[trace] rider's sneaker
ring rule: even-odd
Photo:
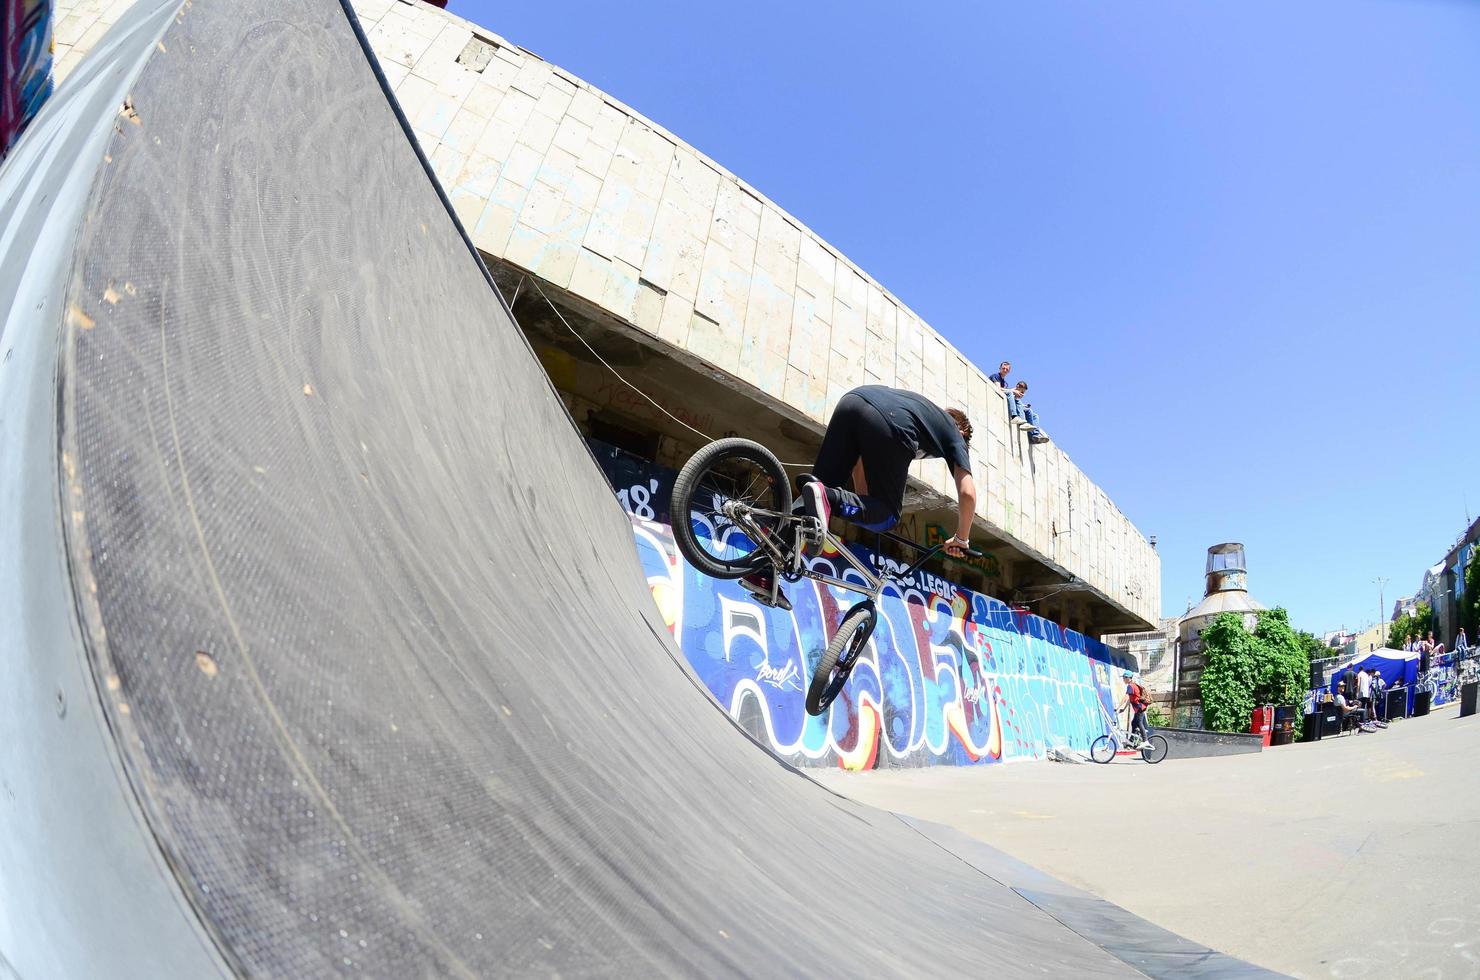
[[[832,511],[832,492],[808,472],[798,476],[796,482],[798,493],[793,506],[793,512],[803,514],[816,522],[815,532],[810,532],[804,536],[803,553],[814,555],[822,551],[824,536],[829,527]]]
[[[784,591],[776,584],[774,574],[769,569],[755,572],[740,579],[740,585],[758,601],[769,607],[791,611],[792,607]]]
[[[831,517],[831,503],[828,496],[827,488],[819,481],[814,479],[808,481],[803,485],[801,493],[805,512],[811,517],[818,521],[822,529],[826,530],[829,526]]]

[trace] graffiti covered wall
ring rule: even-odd
[[[809,580],[787,586],[792,612],[770,609],[755,602],[736,582],[714,580],[695,571],[678,555],[668,523],[667,503],[675,474],[599,444],[592,445],[632,522],[638,551],[655,602],[693,668],[722,705],[750,733],[796,764],[865,768],[1042,759],[1053,746],[1086,752],[1092,740],[1107,730],[1122,655],[1103,644],[924,572],[888,588],[880,605],[878,625],[845,690],[824,717],[808,717],[803,704],[812,669],[840,617],[859,596]],[[856,574],[825,554],[811,563],[845,580]]]
[[[16,139],[49,96],[52,88],[52,16],[50,0],[8,0],[0,11],[0,159],[5,156]]]

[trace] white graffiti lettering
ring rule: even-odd
[[[799,678],[801,673],[794,661],[789,660],[781,667],[774,667],[769,664],[762,664],[757,669],[756,678],[758,682],[767,684],[778,689],[790,686],[796,689],[800,689]]]

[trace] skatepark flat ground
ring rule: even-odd
[[[1480,717],[1460,718],[1453,704],[1426,717],[1395,722],[1387,731],[1264,750],[1261,754],[1167,761],[1154,767],[1129,758],[1107,766],[1038,763],[1004,766],[821,773],[822,783],[857,800],[950,825],[1190,939],[1267,967],[1303,977],[1478,977],[1480,969]]]

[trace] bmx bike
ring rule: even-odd
[[[821,522],[803,513],[794,513],[792,490],[781,462],[761,444],[742,438],[725,438],[704,446],[687,462],[676,479],[671,501],[672,528],[677,549],[692,566],[712,578],[735,580],[766,570],[772,571],[772,603],[776,600],[782,581],[793,582],[806,578],[863,596],[842,617],[814,669],[805,700],[808,714],[822,715],[841,692],[873,632],[877,618],[877,604],[890,577],[861,560]],[[808,549],[818,552],[831,545],[858,576],[858,582],[812,570],[806,560]],[[875,534],[920,552],[919,559],[896,577],[907,578],[943,549],[945,543],[929,548],[884,531]]]
[[[1115,758],[1122,744],[1129,750],[1138,752],[1141,759],[1149,764],[1156,764],[1166,758],[1169,750],[1168,740],[1162,735],[1154,733],[1144,739],[1136,733],[1122,728],[1116,720],[1111,720],[1111,731],[1098,737],[1090,745],[1090,757],[1096,763],[1107,764]]]

